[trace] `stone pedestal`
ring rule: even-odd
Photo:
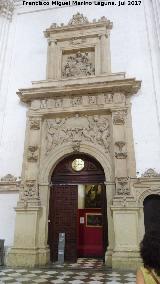
[[[39,221],[41,213],[41,208],[36,207],[34,208],[27,208],[26,210],[22,208],[17,208],[16,211],[16,222],[15,227],[14,246],[10,251],[7,258],[7,265],[12,266],[24,266],[33,267],[37,265],[44,265],[48,263],[49,261],[49,250],[47,246],[41,247],[39,246],[38,241],[38,237]]]
[[[115,245],[112,257],[112,267],[115,268],[127,270],[125,269],[131,269],[135,270],[140,265],[141,261],[139,251],[139,243],[138,220],[138,208],[134,207],[129,207],[127,203],[122,205],[125,207],[112,206],[113,216],[114,227],[115,237]]]

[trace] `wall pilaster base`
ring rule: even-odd
[[[139,252],[133,251],[117,251],[113,253],[112,258],[112,268],[114,269],[129,270],[133,270],[135,271],[138,267],[142,265],[142,260],[141,260]]]
[[[21,266],[20,267],[24,266],[25,267],[32,267],[44,265],[48,264],[50,261],[50,252],[48,248],[35,249],[27,248],[29,249],[15,248],[13,246],[9,252],[7,258],[7,266],[17,267]]]
[[[113,249],[107,249],[107,251],[105,255],[105,265],[108,267],[112,267],[112,259]]]

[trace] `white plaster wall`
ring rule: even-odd
[[[5,247],[11,246],[13,244],[14,230],[15,218],[15,214],[14,207],[16,207],[16,205],[18,198],[18,193],[0,193],[0,239],[5,239]]]
[[[68,7],[35,11],[36,8],[22,8],[14,18],[12,24],[10,31],[10,41],[8,47],[8,57],[10,61],[9,69],[3,85],[6,89],[5,94],[5,102],[3,110],[3,118],[1,131],[0,162],[0,175],[4,175],[11,172],[13,175],[20,176],[22,163],[25,128],[25,124],[26,106],[22,105],[16,95],[16,91],[20,88],[31,86],[31,81],[45,79],[47,48],[47,41],[44,37],[43,32],[52,22],[63,23],[68,22],[74,12],[80,11],[90,19],[99,18],[104,15],[114,23],[111,35],[112,72],[118,72],[125,71],[128,77],[135,77],[139,80],[142,80],[142,88],[138,95],[132,99],[133,106],[132,109],[134,138],[137,167],[137,171],[141,173],[146,169],[151,167],[160,172],[160,136],[158,122],[158,116],[155,97],[155,89],[153,77],[153,73],[154,63],[151,59],[149,40],[143,0],[141,6],[110,7],[112,6],[100,7],[95,6],[87,7],[83,6],[77,7]],[[145,0],[146,5],[150,0]]]

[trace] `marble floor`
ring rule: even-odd
[[[16,269],[10,268],[0,268],[0,284],[4,283],[21,284],[34,284],[38,283],[47,284],[51,283],[56,284],[66,283],[71,284],[81,284],[85,283],[92,284],[135,284],[135,273],[131,272],[121,272],[109,269],[106,268],[101,261],[94,259],[79,259],[77,263],[73,264],[66,264],[62,265],[56,264],[50,265],[49,267],[34,269],[14,268]]]

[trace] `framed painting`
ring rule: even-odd
[[[85,186],[85,208],[101,208],[101,185],[92,185],[90,184]]]
[[[102,227],[102,214],[100,213],[86,213],[86,226],[89,227]]]

